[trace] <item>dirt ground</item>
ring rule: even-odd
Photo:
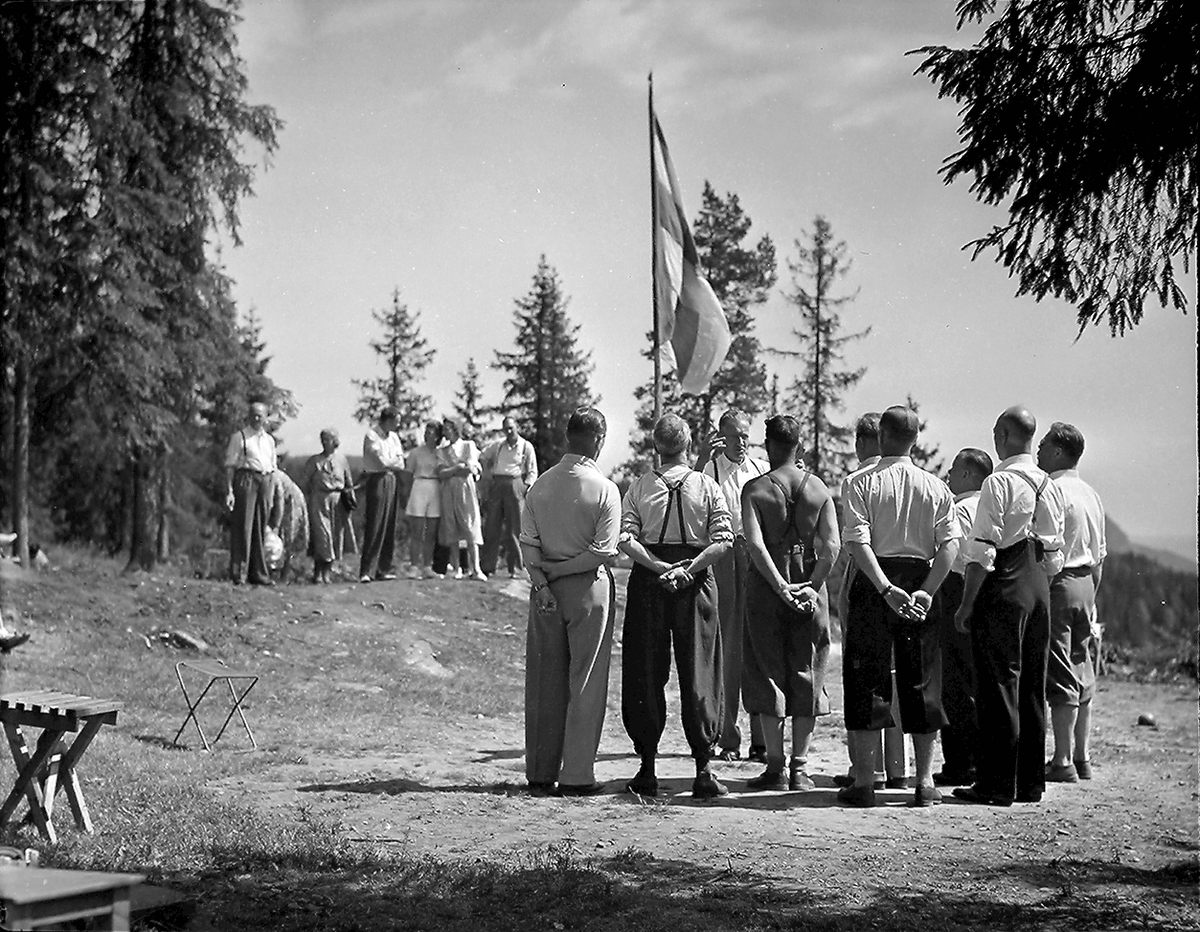
[[[677,693],[672,694],[660,770],[663,797],[645,801],[621,791],[637,765],[614,699],[620,663],[618,646],[613,659],[610,707],[596,772],[609,791],[587,799],[536,798],[524,791],[523,721],[521,712],[491,717],[405,715],[382,749],[311,752],[252,777],[229,779],[219,789],[269,806],[310,808],[343,821],[356,842],[450,859],[522,859],[554,845],[583,857],[639,856],[692,867],[700,878],[733,877],[833,896],[844,906],[860,905],[886,891],[892,903],[929,893],[969,900],[978,896],[1015,907],[1082,886],[1119,899],[1183,881],[1195,887],[1197,841],[1197,696],[1195,684],[1146,684],[1103,678],[1097,702],[1093,781],[1051,786],[1043,803],[998,809],[947,801],[929,810],[908,807],[911,791],[883,791],[874,810],[839,808],[831,778],[846,769],[845,733],[840,711],[819,720],[809,763],[818,788],[809,792],[749,793],[744,784],[762,765],[721,763],[717,770],[732,792],[720,800],[698,804],[689,799],[692,768],[679,722]],[[1164,928],[1187,927],[1199,916],[1194,902],[1167,895],[1160,915]],[[404,651],[409,663],[439,665],[418,639]],[[502,588],[514,601],[526,598],[527,587],[515,582]],[[830,676],[833,708],[841,710],[840,676]],[[1141,713],[1154,715],[1157,728],[1137,725]]]

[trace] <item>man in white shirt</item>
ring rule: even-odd
[[[769,462],[748,455],[750,418],[740,410],[732,407],[720,417],[717,432],[703,443],[698,452],[695,470],[711,476],[720,487],[730,511],[735,544],[713,565],[713,574],[717,583],[718,611],[722,640],[724,687],[724,705],[721,732],[718,742],[718,757],[723,760],[739,760],[741,735],[738,725],[743,667],[743,634],[745,621],[748,554],[742,523],[741,492],[746,482],[770,471]],[[751,716],[749,759],[765,762],[766,749],[761,725],[756,716]]]
[[[942,606],[939,632],[942,652],[942,703],[948,722],[941,731],[943,770],[933,775],[936,786],[970,785],[974,782],[978,725],[975,701],[976,691],[974,661],[969,633],[958,631],[953,619],[962,600],[965,565],[964,549],[962,545],[941,588]],[[966,447],[956,455],[948,475],[948,484],[954,497],[953,519],[964,542],[968,539],[977,509],[982,484],[993,470],[993,461],[985,451]]]
[[[484,542],[481,550],[480,570],[489,577],[495,572],[499,552],[503,543],[510,577],[514,577],[523,564],[519,542],[525,494],[539,474],[534,446],[519,434],[515,419],[507,415],[502,422],[504,437],[484,451],[482,459],[489,478],[483,525]]]
[[[983,484],[976,515],[965,549],[964,594],[954,622],[960,631],[970,630],[977,678],[976,703],[979,725],[975,784],[954,789],[955,797],[971,803],[1004,806],[1017,802],[1039,802],[1044,794],[1045,684],[1050,628],[1049,581],[1062,568],[1063,506],[1061,491],[1035,463],[1031,451],[1037,423],[1030,411],[1015,405],[1000,415],[993,429],[994,446],[1001,462]]]
[[[526,773],[530,788],[536,792],[557,789],[562,796],[586,796],[604,790],[594,777],[594,764],[605,716],[615,612],[614,583],[607,564],[617,556],[621,506],[619,488],[601,473],[595,462],[606,436],[606,422],[600,410],[584,406],[571,414],[566,429],[568,452],[532,486],[525,500],[521,539],[531,584],[526,660]]]
[[[395,579],[394,564],[396,525],[399,507],[399,472],[405,468],[405,452],[397,430],[399,422],[398,412],[389,405],[380,412],[377,428],[367,428],[363,444],[363,474],[365,478],[364,528],[359,577],[361,582]]]
[[[846,726],[851,738],[854,784],[839,791],[838,800],[847,806],[875,806],[874,767],[875,732],[892,725],[893,657],[902,729],[912,736],[916,760],[915,806],[931,806],[942,799],[932,780],[933,749],[938,731],[947,722],[940,701],[941,682],[937,592],[956,555],[960,533],[952,520],[952,496],[947,486],[937,477],[913,464],[910,453],[920,431],[917,414],[902,406],[891,406],[881,415],[879,433],[882,458],[875,467],[855,477],[847,488],[845,541],[859,570],[850,586],[843,664]]]
[[[1047,782],[1073,782],[1091,777],[1089,740],[1092,702],[1095,692],[1095,670],[1092,659],[1095,598],[1101,579],[1103,562],[1107,555],[1104,510],[1099,494],[1079,476],[1078,463],[1084,451],[1084,437],[1075,426],[1055,421],[1038,446],[1038,467],[1048,472],[1064,499],[1064,566],[1050,584],[1051,634],[1046,688],[1054,740],[1054,753],[1046,768]]]
[[[268,407],[261,400],[250,404],[247,425],[231,434],[227,446],[225,460],[227,483],[226,505],[231,511],[230,575],[235,585],[248,581],[255,585],[273,586],[263,545],[274,497],[274,474],[277,468],[275,440],[267,430]]]

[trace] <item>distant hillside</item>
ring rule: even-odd
[[[1132,541],[1113,519],[1109,518],[1106,521],[1106,535],[1109,554],[1135,554],[1146,557],[1166,567],[1186,573],[1197,573],[1197,562],[1173,551],[1146,546]]]

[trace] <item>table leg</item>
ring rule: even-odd
[[[92,718],[87,720],[84,727],[63,755],[59,767],[61,778],[61,784],[65,792],[75,820],[77,827],[89,834],[93,832],[93,827],[76,772],[76,765],[104,723],[101,718]],[[53,794],[47,786],[47,798]]]
[[[42,732],[33,755],[29,757],[21,726],[5,723],[5,728],[11,750],[19,772],[17,780],[0,810],[0,826],[4,825],[11,817],[23,794],[27,797],[34,822],[46,838],[52,843],[56,843],[57,839],[53,826],[47,816],[41,787],[35,778],[56,749],[64,731],[48,727]]]

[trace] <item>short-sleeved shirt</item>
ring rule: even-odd
[[[1024,453],[1004,459],[983,484],[975,519],[968,539],[964,545],[964,558],[967,563],[979,563],[988,572],[993,571],[996,551],[1013,546],[1028,538],[1041,541],[1045,551],[1043,566],[1051,576],[1062,568],[1063,526],[1064,507],[1061,490],[1035,463],[1032,454]]]
[[[438,479],[438,468],[441,464],[437,450],[430,450],[426,445],[421,444],[408,453],[405,465],[405,469],[412,474],[414,479]]]
[[[620,526],[620,494],[616,485],[602,474],[592,459],[569,453],[537,480],[527,494],[522,515],[520,540],[522,544],[539,551],[546,560],[557,562],[589,552],[605,557],[616,556]]]
[[[878,557],[908,557],[931,560],[943,545],[960,537],[961,533],[952,519],[953,497],[945,483],[939,478],[915,465],[909,456],[883,456],[875,466],[854,476],[848,485],[845,503],[846,525],[842,536],[845,542],[869,545]]]
[[[740,463],[733,462],[722,453],[714,457],[704,468],[703,473],[715,479],[723,494],[730,512],[732,530],[735,535],[743,535],[743,524],[741,508],[741,491],[746,482],[771,471],[769,463],[745,454]]]
[[[961,493],[955,497],[953,509],[953,519],[960,532],[960,537],[964,543],[968,540],[978,506],[980,494],[979,490]],[[964,553],[965,547],[961,545],[950,570],[962,576],[965,572],[966,559]]]
[[[373,429],[368,429],[364,436],[363,451],[363,470],[367,473],[381,473],[390,470],[403,468],[405,461],[403,446],[398,434],[394,431],[382,435]]]
[[[527,486],[531,486],[538,476],[536,453],[532,443],[523,437],[518,437],[516,444],[510,446],[506,439],[496,442],[486,451],[485,458],[491,465],[492,476],[508,476],[519,479]]]
[[[273,473],[277,468],[276,447],[274,439],[264,428],[257,431],[243,430],[236,431],[231,435],[227,446],[225,462],[227,468],[244,469],[263,474]]]
[[[663,470],[646,472],[631,484],[623,500],[620,531],[622,541],[636,539],[649,544],[686,544],[703,548],[717,542],[733,542],[730,513],[725,498],[715,480],[680,463]],[[676,497],[670,490],[677,485],[679,506],[673,504]],[[667,503],[673,505],[668,513]],[[682,528],[679,522],[682,510]]]
[[[1104,509],[1099,494],[1087,483],[1081,479],[1077,469],[1067,469],[1053,472],[1049,475],[1062,494],[1064,504],[1063,525],[1064,546],[1063,550],[1064,568],[1089,567],[1099,565],[1107,556]]]

